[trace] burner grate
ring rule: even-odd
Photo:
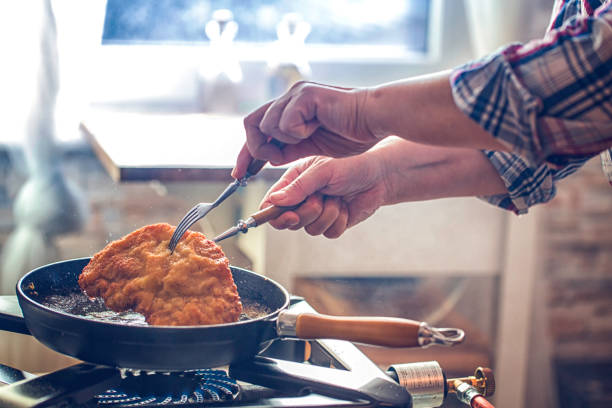
[[[240,388],[236,381],[228,376],[224,370],[201,369],[182,372],[161,373],[157,372],[137,372],[127,371],[119,386],[96,396],[98,406],[111,408],[128,407],[150,407],[170,405],[193,404],[235,400],[238,395]]]

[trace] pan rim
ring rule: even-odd
[[[119,322],[105,321],[89,318],[80,315],[76,315],[52,308],[34,300],[23,290],[23,281],[41,269],[46,269],[55,265],[88,261],[92,258],[90,257],[81,257],[49,263],[36,268],[30,271],[20,278],[16,285],[16,291],[19,302],[24,301],[34,307],[43,310],[48,313],[66,318],[77,319],[84,324],[88,325],[120,327],[128,327],[133,330],[154,331],[174,331],[179,332],[189,330],[205,331],[209,329],[240,326],[254,323],[260,321],[274,320],[282,310],[287,309],[290,303],[290,296],[287,290],[277,282],[265,276],[249,270],[239,267],[230,265],[231,272],[235,269],[248,274],[252,274],[269,282],[279,289],[284,296],[285,300],[282,305],[266,315],[250,319],[234,322],[218,324],[204,325],[182,325],[178,326],[166,325],[131,325]],[[24,317],[27,325],[28,319]]]

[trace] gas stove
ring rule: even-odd
[[[182,372],[154,372],[119,369],[83,363],[40,376],[36,376],[6,367],[0,369],[0,382],[10,384],[0,388],[0,407],[103,407],[107,408],[177,406],[195,407],[210,406],[255,407],[433,407],[440,406],[449,394],[454,394],[469,406],[478,397],[492,395],[494,391],[494,379],[490,369],[478,368],[473,376],[449,381],[436,361],[393,365],[386,371],[382,370],[352,343],[339,340],[295,340],[279,339],[251,360],[216,369],[193,370]],[[290,307],[296,311],[316,313],[304,299],[293,297]]]

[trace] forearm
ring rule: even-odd
[[[438,73],[394,82],[367,89],[364,107],[368,129],[378,138],[395,135],[408,140],[429,145],[497,150],[508,150],[504,146],[458,109],[453,99],[449,79],[450,70]]]
[[[495,168],[481,151],[472,149],[439,147],[422,145],[396,138],[389,138],[378,145],[368,153],[381,164],[387,191],[385,201],[386,205],[410,201],[417,201],[449,197],[474,196],[484,196],[508,193],[507,189]]]

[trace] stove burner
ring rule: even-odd
[[[166,405],[194,404],[199,403],[234,400],[237,396],[240,389],[236,381],[228,376],[224,370],[201,369],[182,372],[169,372],[171,373],[127,371],[119,386],[95,397],[99,406],[116,408],[121,407],[150,407]]]

